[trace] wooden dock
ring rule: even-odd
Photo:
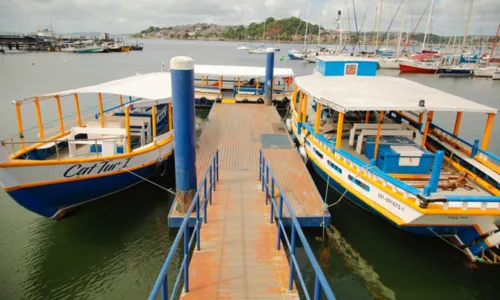
[[[263,150],[299,222],[302,227],[321,227],[324,221],[329,226],[331,219],[329,212],[325,211],[322,199],[306,167],[297,151],[293,149],[293,144],[275,108],[269,106],[254,104],[216,104],[212,108],[207,121],[203,126],[202,133],[197,148],[197,178],[201,178],[209,163],[213,154],[219,148],[219,167],[221,174],[227,171],[252,171],[255,177],[255,185],[259,184],[258,180],[260,149]],[[185,215],[176,211],[174,203],[170,212],[169,223],[170,227],[179,227]],[[284,221],[286,225],[288,213],[284,209]],[[195,224],[194,216],[190,223]]]
[[[288,291],[289,263],[282,244],[281,251],[276,251],[277,225],[269,222],[270,206],[265,203],[266,194],[261,189],[259,178],[259,165],[260,149],[264,148],[265,155],[297,217],[305,226],[318,226],[325,221],[330,222],[330,215],[324,213],[322,200],[307,170],[298,153],[292,148],[292,142],[281,121],[274,107],[254,104],[215,104],[203,128],[197,151],[197,175],[200,179],[215,151],[219,148],[219,171],[220,175],[216,190],[213,194],[213,205],[208,206],[208,223],[202,224],[201,235],[201,251],[194,251],[189,268],[190,291],[181,295],[181,299],[299,299],[296,287],[293,292]],[[170,215],[171,227],[181,223],[184,215],[176,211],[174,202]],[[284,220],[288,214],[284,212]]]

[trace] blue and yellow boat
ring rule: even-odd
[[[291,104],[291,118],[287,120],[287,126],[300,145],[299,151],[312,165],[314,169],[327,183],[344,197],[406,231],[418,234],[437,236],[448,241],[474,261],[499,265],[500,223],[500,158],[488,151],[494,116],[498,113],[496,109],[401,78],[381,76],[376,76],[377,61],[352,57],[319,57],[316,65],[317,73],[297,78]],[[470,142],[458,136],[463,112],[472,116],[485,115],[487,120],[482,141]],[[454,128],[450,130],[443,129],[434,122],[434,112],[456,112],[456,120]],[[307,119],[308,103],[314,103],[315,118]]]
[[[78,206],[131,187],[156,172],[164,173],[166,166],[166,160],[173,153],[173,139],[170,73],[152,73],[117,80],[96,85],[13,101],[16,110],[19,135],[2,141],[0,149],[0,182],[7,193],[20,205],[33,212],[49,218],[61,218],[65,212]],[[35,137],[25,136],[21,109],[30,105],[35,109],[38,133]],[[43,120],[41,103],[45,108],[51,104],[57,115],[57,127],[49,130]],[[81,117],[80,102],[84,101],[87,108],[90,100],[98,103],[98,113]],[[117,105],[105,110],[103,102],[103,95],[116,99]],[[63,112],[75,119],[69,120],[63,114],[62,107],[72,110]],[[129,101],[124,101],[124,96],[128,96]]]

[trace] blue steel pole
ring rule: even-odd
[[[294,261],[296,241],[296,231],[294,223],[292,221],[291,240],[290,259],[290,265],[289,284],[289,291],[293,291],[293,287],[294,267]]]
[[[280,250],[281,240],[281,231],[282,215],[283,201],[283,197],[284,196],[280,195],[279,207],[278,214],[278,222],[277,245],[277,250]]]
[[[197,179],[196,176],[196,166],[195,162],[196,156],[195,119],[194,80],[194,62],[192,58],[188,57],[173,57],[170,62],[172,87],[173,111],[173,122],[175,130],[174,149],[175,171],[176,185],[177,211],[184,213],[187,211],[196,192]]]
[[[430,177],[429,184],[425,187],[424,188],[424,196],[428,197],[432,193],[436,192],[437,191],[441,169],[444,157],[444,152],[440,150],[438,150],[435,154],[433,166]]]
[[[274,217],[273,215],[274,211],[274,209],[273,211],[274,197],[274,185],[275,187],[274,176],[272,179],[271,195],[270,200],[270,222],[272,225]]]
[[[316,275],[315,283],[314,296],[314,300],[320,300],[321,296],[321,285],[318,276]]]
[[[212,191],[213,187],[212,189],[213,179],[213,174],[212,167],[210,167],[210,187],[209,191],[210,205],[212,205]]]
[[[266,51],[266,68],[265,89],[265,94],[264,101],[266,105],[272,105],[273,86],[274,68],[274,53],[275,49],[273,48],[267,48]]]
[[[184,257],[185,261],[184,268],[184,290],[186,293],[189,292],[189,257],[188,259],[189,251],[189,224],[186,224],[185,228],[184,229]]]
[[[207,208],[208,204],[207,193],[207,179],[205,176],[204,183],[204,223],[206,224],[208,220],[207,215]]]
[[[167,299],[168,300],[168,276],[169,275],[165,275],[165,277],[163,281],[162,288],[162,300],[163,300]]]

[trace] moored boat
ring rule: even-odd
[[[414,61],[406,61],[408,62],[403,62],[399,63],[399,66],[400,72],[416,73],[435,74],[438,72],[438,65],[435,63],[420,62]]]
[[[499,248],[500,242],[500,158],[487,150],[491,135],[493,119],[499,110],[434,89],[406,79],[386,76],[376,76],[376,60],[356,58],[318,58],[317,73],[296,78],[296,86],[291,103],[291,118],[287,120],[287,126],[296,138],[300,146],[299,152],[310,162],[313,168],[326,183],[342,195],[339,201],[345,198],[403,230],[416,234],[434,236],[448,241],[473,261],[491,264],[500,264]],[[488,114],[486,126],[480,147],[478,139],[473,143],[458,137],[463,112]],[[457,116],[454,128],[450,132],[433,123],[434,112],[455,112]],[[307,118],[308,103],[314,103],[315,118]]]
[[[164,173],[167,159],[173,151],[173,130],[171,124],[171,100],[170,73],[162,72],[135,76],[87,87],[32,97],[14,101],[17,115],[19,135],[14,138],[4,139],[0,148],[0,181],[4,189],[18,204],[35,213],[50,218],[62,218],[66,212],[90,201],[95,200],[131,187],[156,172]],[[43,122],[39,102],[49,102],[54,100],[59,122],[58,128],[47,129]],[[38,127],[38,134],[30,137],[23,131],[22,107],[34,105]],[[79,100],[90,101],[92,95],[97,94],[96,101],[99,107],[99,113],[81,117]],[[69,100],[75,102],[75,120],[65,123],[61,108],[61,102]],[[117,98],[119,104],[106,110],[103,106],[103,94]],[[123,102],[122,96],[129,96],[129,102]]]
[[[497,70],[497,67],[489,66],[491,67],[475,67],[473,73],[474,77],[489,77],[491,78],[496,70]]]
[[[131,46],[127,45],[123,45],[122,47],[121,45],[120,51],[123,52],[129,52],[131,50]]]
[[[492,76],[492,80],[500,80],[500,68],[498,69],[494,72]]]
[[[250,50],[251,48],[249,46],[245,45],[240,45],[242,46],[238,46],[237,49],[238,50]]]
[[[262,47],[258,47],[256,48],[251,49],[247,52],[250,54],[266,54],[266,48]]]
[[[442,77],[470,77],[474,74],[473,73],[474,70],[472,66],[464,65],[456,65],[452,66],[447,66],[439,67],[439,76]]]

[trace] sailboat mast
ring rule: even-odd
[[[404,7],[404,9],[402,13],[402,18],[401,22],[400,31],[398,38],[397,44],[396,57],[397,58],[399,57],[400,47],[401,42],[402,38],[404,25],[406,13],[407,4],[407,0],[405,0]]]
[[[462,45],[462,50],[465,49],[468,33],[468,29],[471,15],[473,4],[473,0],[470,0],[470,5],[467,19],[465,29],[464,37]]]
[[[264,22],[263,33],[263,44],[265,44],[265,27],[267,19],[266,18]]]
[[[375,11],[374,26],[373,33],[375,33],[376,31],[376,27],[378,15],[378,7],[376,7]],[[376,43],[375,47],[376,46],[377,48],[378,41],[378,37]],[[372,35],[372,41],[373,39],[373,34]]]
[[[380,10],[378,16],[378,21],[376,33],[376,46],[378,49],[379,43],[379,35],[381,22],[382,12],[383,4],[383,0],[381,0],[380,6]]]
[[[309,0],[307,14],[306,25],[304,39],[304,49],[306,46],[307,37],[308,29],[308,22],[310,14],[311,0]]]
[[[499,23],[497,30],[495,38],[493,44],[491,52],[489,58],[488,62],[488,66],[490,65],[494,52],[498,38],[498,37],[500,30],[500,25]]]
[[[320,9],[318,19],[318,48],[320,48],[321,34],[321,20],[323,5],[322,7],[323,1],[320,1]]]
[[[427,36],[429,29],[432,13],[433,12],[434,0],[431,0],[431,5],[428,20],[426,27],[426,28],[423,41],[422,48],[422,53],[424,49],[425,51],[425,45]]]

